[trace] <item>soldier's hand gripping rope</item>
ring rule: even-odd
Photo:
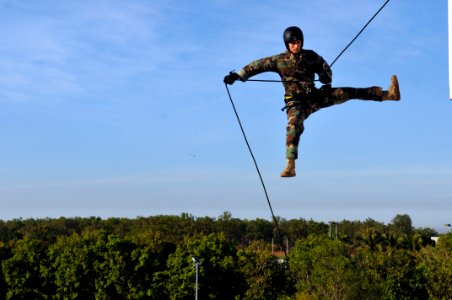
[[[240,76],[236,73],[233,71],[232,70],[229,74],[224,77],[224,83],[227,84],[232,85],[235,81],[240,79]]]

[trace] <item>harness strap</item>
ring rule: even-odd
[[[282,109],[281,107],[281,111],[288,110],[293,107],[302,106],[306,105],[307,103],[307,95],[295,95],[297,96],[289,95],[285,95],[284,100],[286,104]]]

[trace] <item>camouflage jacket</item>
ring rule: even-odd
[[[314,51],[302,49],[299,54],[294,54],[288,51],[283,53],[256,60],[247,65],[237,72],[241,79],[244,81],[253,76],[265,72],[277,72],[282,79],[286,95],[302,95],[308,93],[310,89],[315,88],[314,79],[315,74],[318,74],[320,81],[325,84],[330,84],[332,79],[332,73],[330,68],[326,61]]]

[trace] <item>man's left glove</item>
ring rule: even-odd
[[[230,72],[229,74],[224,77],[224,83],[227,84],[232,85],[236,80],[240,79],[240,77],[237,73],[233,72]]]

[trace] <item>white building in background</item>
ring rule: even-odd
[[[438,243],[439,237],[431,237],[431,241],[432,239],[435,243],[435,245]]]

